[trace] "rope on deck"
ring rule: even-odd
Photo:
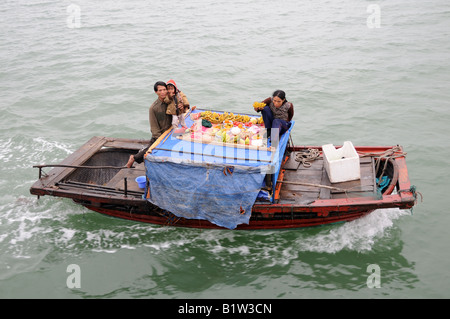
[[[297,151],[295,156],[295,160],[302,163],[305,168],[307,168],[311,166],[313,161],[320,157],[320,153],[318,149],[310,148],[308,150],[304,151]]]
[[[379,187],[387,167],[388,161],[389,159],[393,159],[401,157],[405,157],[407,153],[403,151],[401,147],[398,145],[396,146],[383,152],[370,152],[366,153],[362,152],[356,152],[358,153],[360,157],[364,157],[371,156],[375,158],[375,172],[378,172],[382,160],[383,161],[384,159],[384,164],[380,177],[379,175],[379,180],[377,184],[377,187]]]

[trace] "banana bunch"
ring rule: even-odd
[[[223,123],[223,119],[221,120],[220,116],[218,113],[209,111],[203,111],[205,112],[201,112],[201,118],[209,121],[213,124]]]
[[[218,124],[224,122],[225,120],[234,121],[245,123],[249,122],[251,118],[247,115],[243,115],[230,113],[226,112],[219,114],[215,112],[207,111],[203,111],[205,112],[201,112],[201,118],[209,121],[214,124]]]
[[[222,114],[223,120],[227,120],[234,121],[234,119],[235,115],[231,112],[232,113],[225,112]]]
[[[250,117],[247,115],[239,115],[239,114],[234,116],[234,121],[245,123],[249,122],[250,121]]]
[[[259,102],[255,102],[253,103],[253,107],[256,111],[258,110],[262,110],[266,105],[265,103]]]

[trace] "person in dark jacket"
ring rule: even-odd
[[[292,119],[294,114],[294,108],[292,103],[287,101],[285,92],[281,90],[277,90],[271,95],[273,96],[261,101],[267,105],[264,108],[255,110],[260,113],[261,111],[265,127],[267,130],[267,137],[270,137],[273,130],[278,130],[278,138],[283,134],[290,128]]]
[[[130,156],[126,166],[130,168],[134,162],[141,163],[143,162],[144,156],[147,151],[150,147],[163,133],[171,127],[172,119],[171,115],[166,114],[167,110],[167,105],[164,101],[167,95],[167,86],[165,82],[159,81],[154,84],[154,91],[158,97],[153,103],[150,107],[149,112],[149,117],[150,129],[152,136],[150,142],[148,146],[142,149],[136,154]]]

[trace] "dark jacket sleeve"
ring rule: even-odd
[[[267,98],[261,102],[264,103],[267,105],[269,105],[271,103],[272,99],[273,98],[269,97]]]
[[[293,117],[294,113],[294,108],[292,102],[291,104],[290,102],[291,106],[288,111],[288,117],[289,121],[291,121]]]

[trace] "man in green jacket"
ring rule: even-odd
[[[171,127],[172,117],[170,114],[166,114],[167,109],[167,105],[164,101],[167,95],[167,87],[165,82],[159,81],[154,84],[154,90],[158,97],[153,103],[150,107],[149,112],[149,117],[150,129],[152,136],[149,145],[141,150],[135,155],[131,155],[126,165],[129,169],[135,161],[142,164],[145,154],[149,148],[163,133]]]

